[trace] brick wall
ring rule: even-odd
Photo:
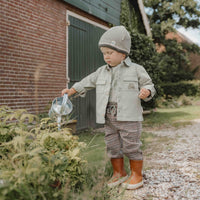
[[[199,54],[195,54],[191,53],[189,56],[189,57],[191,64],[191,70],[192,70],[196,69],[197,66],[200,66],[200,55]],[[200,80],[200,68],[197,69],[199,70],[196,70],[194,76],[196,79]]]
[[[70,10],[87,17],[104,25],[106,25],[106,23],[73,7],[61,0],[7,0],[1,0],[0,15],[0,105],[7,105],[14,109],[23,108],[27,109],[30,113],[40,113],[48,111],[47,107],[54,98],[60,95],[61,90],[65,87],[67,82],[66,77],[66,9]]]

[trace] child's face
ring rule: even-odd
[[[126,55],[121,53],[109,48],[105,47],[101,47],[101,50],[103,54],[104,60],[106,63],[113,67],[116,66],[121,63],[121,61],[125,59]]]

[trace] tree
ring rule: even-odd
[[[161,42],[165,35],[170,31],[175,31],[175,28],[180,27],[180,26],[186,28],[199,28],[200,26],[200,5],[197,1],[197,0],[165,0],[144,0],[144,5],[150,10],[147,14],[150,21],[150,24],[152,29],[153,37],[155,40],[155,42]]]
[[[191,71],[189,71],[190,62],[189,61],[188,56],[190,52],[199,53],[200,51],[199,47],[195,44],[191,45],[189,44],[179,43],[174,39],[166,39],[166,34],[170,32],[176,32],[176,28],[180,27],[189,28],[200,28],[200,4],[195,0],[159,0],[144,0],[144,4],[148,9],[148,16],[152,30],[152,35],[154,42],[158,45],[164,45],[165,49],[159,56],[160,60],[159,65],[162,70],[162,82],[175,82],[183,80],[193,79],[193,75]]]

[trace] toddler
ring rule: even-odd
[[[140,137],[142,129],[143,111],[141,104],[141,99],[148,101],[154,96],[155,92],[154,84],[145,69],[141,66],[132,62],[128,56],[130,52],[131,44],[131,38],[124,26],[115,26],[106,31],[101,37],[99,41],[99,46],[104,58],[105,64],[79,82],[74,84],[70,89],[62,89],[62,96],[66,93],[70,96],[76,93],[83,97],[89,89],[96,88],[96,123],[105,124],[105,140],[108,157],[110,158],[113,169],[113,176],[107,183],[109,187],[113,187],[122,184],[122,187],[129,189],[136,189],[143,186],[142,172],[143,162],[142,152],[140,149],[141,144]],[[128,157],[129,159],[131,173],[129,177],[124,168],[124,155]]]

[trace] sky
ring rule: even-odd
[[[200,46],[200,29],[190,29],[192,28],[185,30],[187,29],[182,28],[178,28],[180,29],[176,29],[183,34],[191,40],[196,44]]]

